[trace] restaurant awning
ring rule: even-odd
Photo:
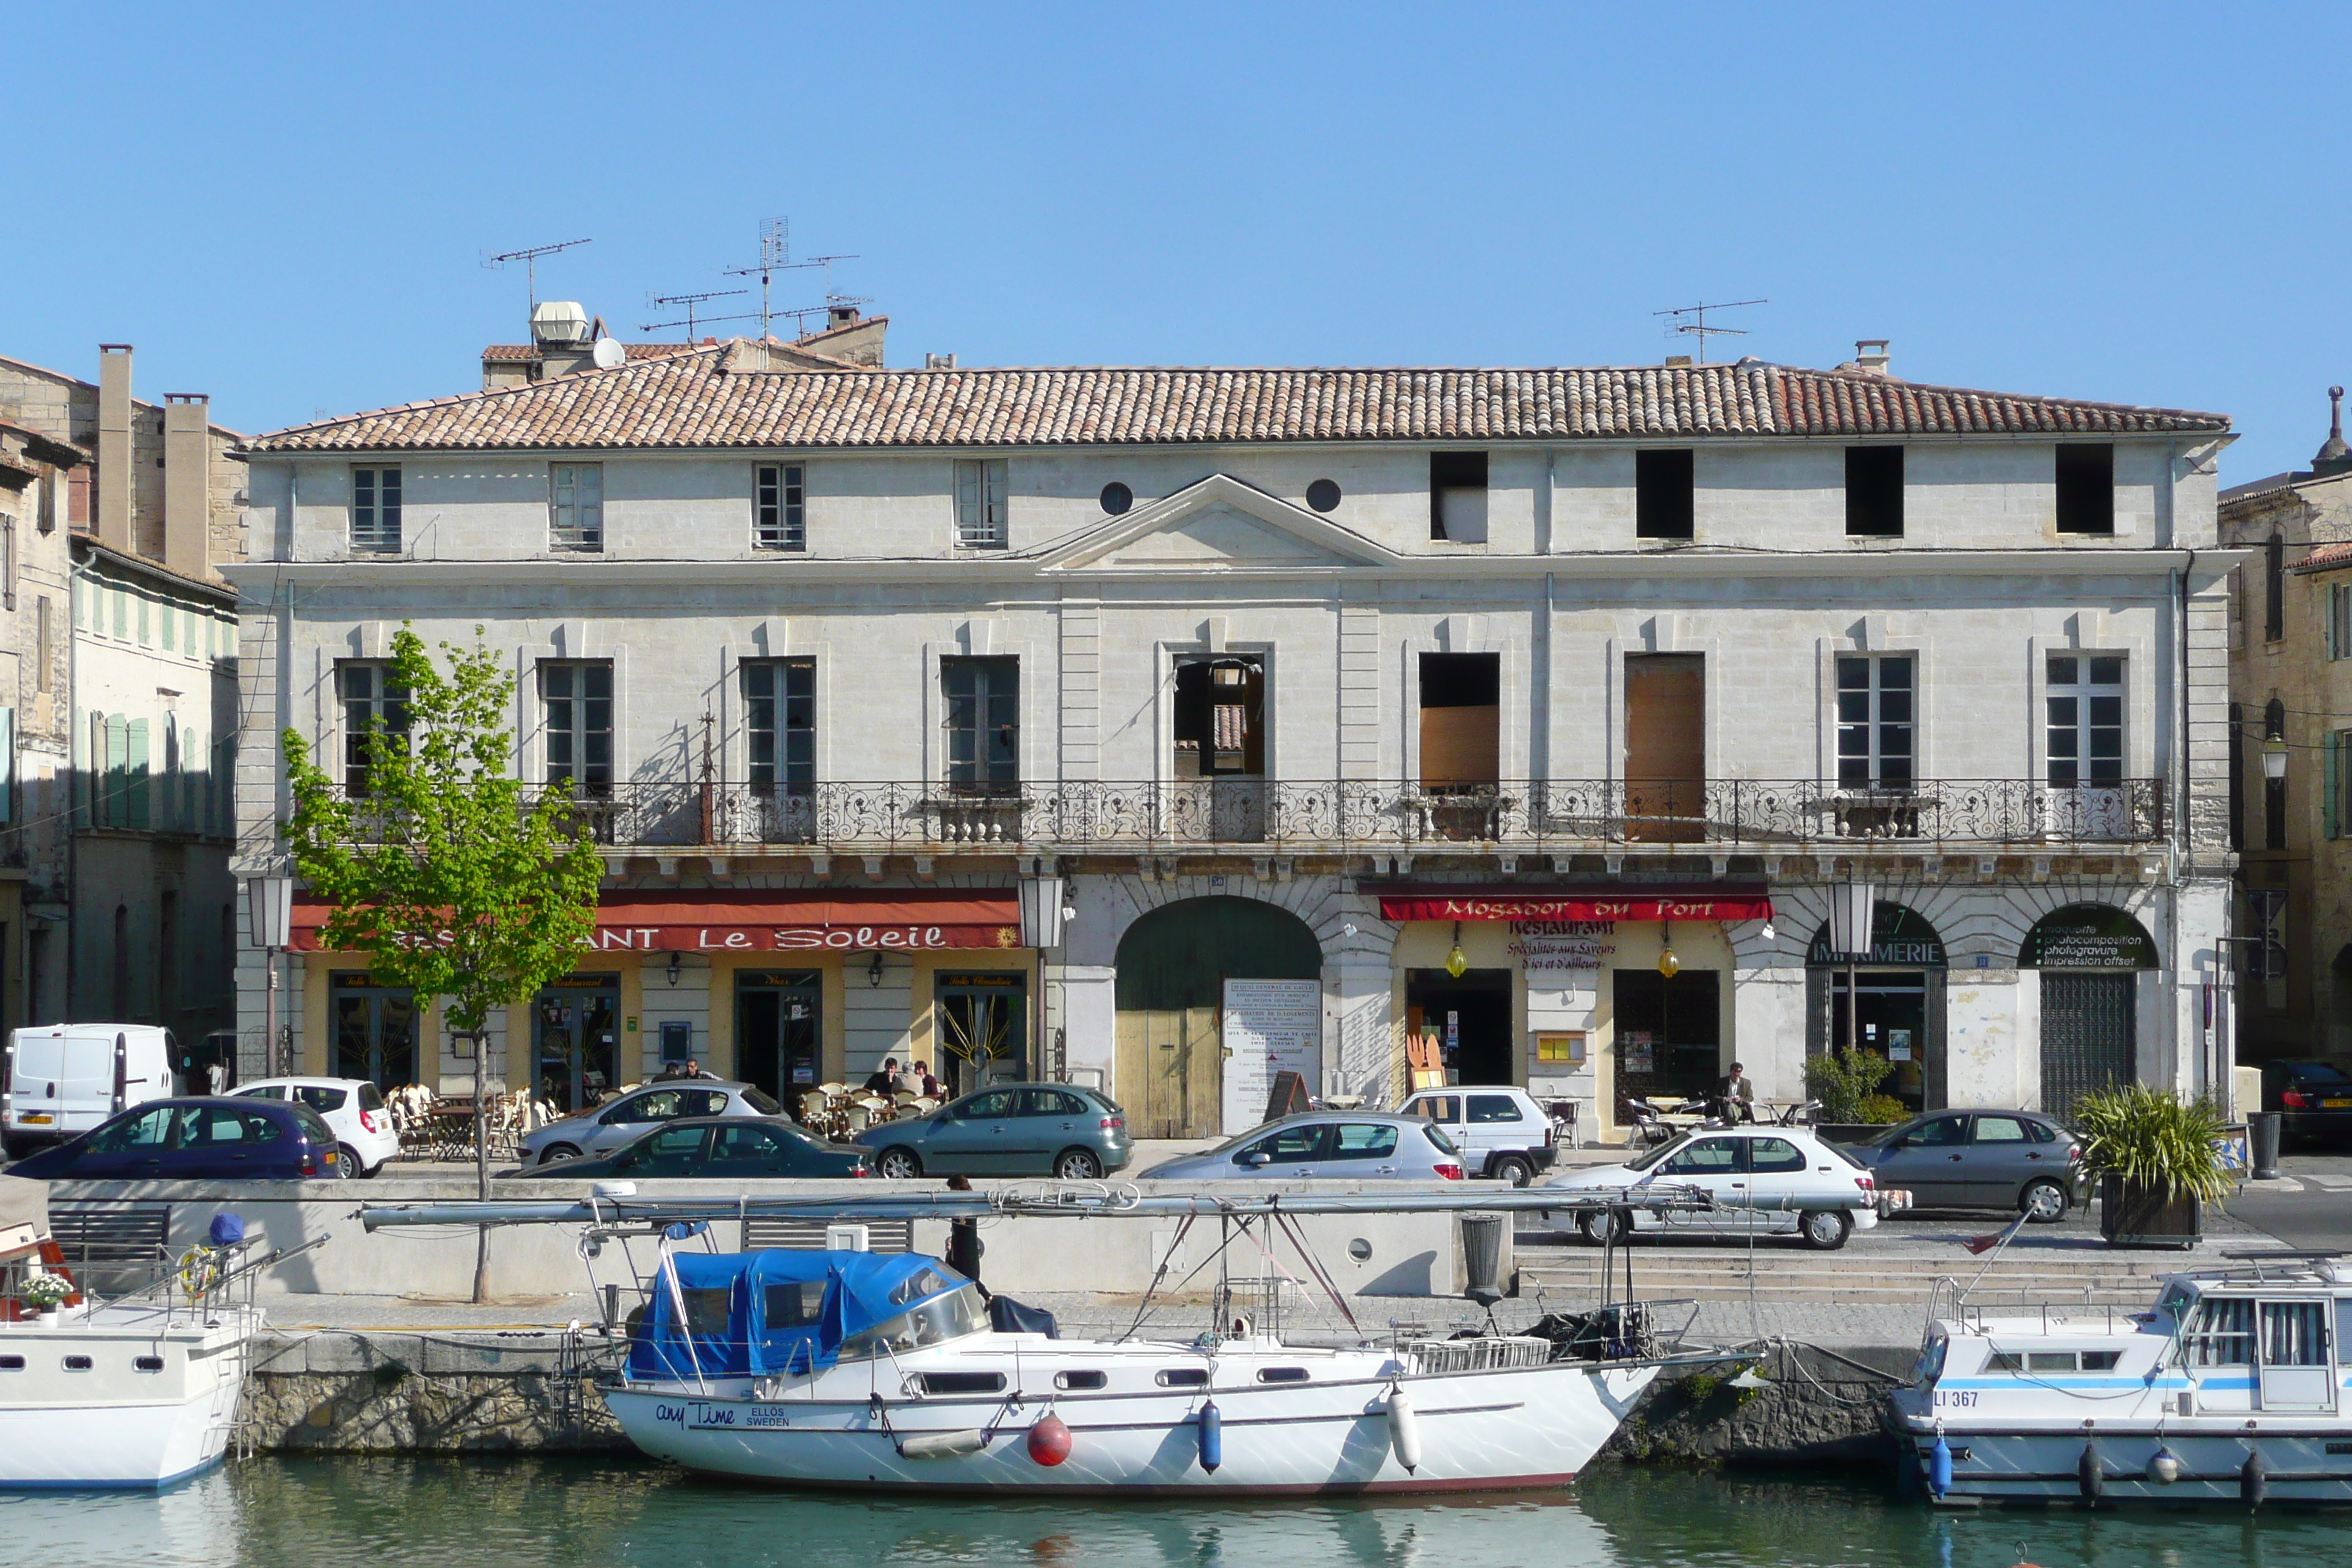
[[[606,892],[600,901],[588,951],[798,952],[881,950],[1010,949],[1020,945],[1018,897],[1010,890],[848,889],[625,889]],[[324,900],[298,896],[292,913],[292,947],[298,951],[320,951],[320,933],[331,910]]]
[[[1381,919],[1391,921],[1737,921],[1771,919],[1772,900],[1761,887],[1714,888],[1366,888],[1379,898]]]

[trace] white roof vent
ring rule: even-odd
[[[551,301],[541,302],[531,313],[531,329],[534,341],[541,344],[579,344],[589,341],[590,319],[581,304],[574,301]]]

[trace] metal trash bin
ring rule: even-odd
[[[2251,1163],[2252,1179],[2264,1181],[2280,1179],[2279,1163],[2283,1118],[2282,1112],[2257,1112],[2247,1115]]]
[[[1475,1292],[1489,1292],[1498,1297],[1508,1293],[1508,1276],[1511,1271],[1510,1239],[1511,1217],[1504,1214],[1463,1213],[1458,1218],[1458,1235],[1463,1281],[1460,1293],[1467,1297]]]

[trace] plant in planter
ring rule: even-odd
[[[18,1293],[23,1302],[36,1312],[44,1314],[56,1311],[74,1292],[73,1283],[63,1276],[44,1272],[31,1274],[23,1283]]]
[[[1868,1101],[1879,1097],[1875,1091],[1893,1070],[1893,1064],[1882,1057],[1867,1053],[1839,1049],[1808,1059],[1803,1072],[1808,1097],[1820,1102],[1819,1122],[1824,1125],[1864,1126],[1875,1121],[1868,1112]]]
[[[2210,1100],[2185,1100],[2171,1091],[2139,1084],[2089,1094],[2078,1100],[2071,1120],[2084,1137],[2083,1168],[2101,1183],[2102,1231],[2112,1245],[2190,1246],[2201,1236],[2201,1204],[2222,1199],[2231,1184],[2221,1151],[2225,1119]]]

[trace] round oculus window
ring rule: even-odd
[[[1123,482],[1112,481],[1103,487],[1099,498],[1101,508],[1108,515],[1120,515],[1129,510],[1133,503],[1133,494],[1130,488]]]
[[[1308,485],[1306,495],[1308,505],[1318,512],[1330,512],[1339,504],[1342,493],[1339,485],[1329,479],[1318,479]]]

